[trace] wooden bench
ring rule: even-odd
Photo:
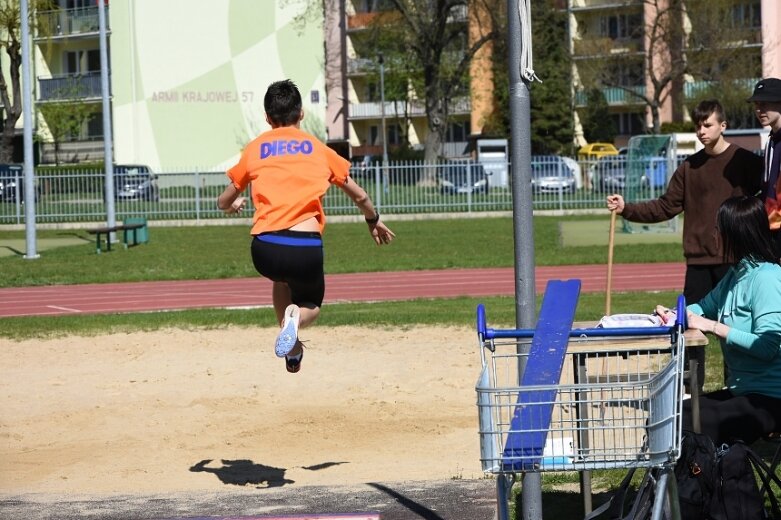
[[[106,251],[111,251],[111,233],[122,231],[123,236],[122,240],[125,250],[130,245],[134,246],[148,241],[144,232],[139,240],[139,234],[140,230],[146,231],[147,225],[146,220],[134,219],[131,223],[129,220],[124,223],[111,226],[106,226],[87,230],[88,233],[96,236],[96,253],[100,254],[102,250],[103,237],[105,237]],[[132,237],[132,243],[128,240]]]

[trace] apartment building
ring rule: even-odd
[[[381,54],[372,38],[371,25],[379,15],[396,10],[390,0],[326,0],[324,31],[326,54],[326,86],[328,93],[327,127],[329,143],[344,150],[352,156],[374,156],[378,158],[400,146],[405,135],[413,148],[421,148],[429,130],[421,93],[411,87],[405,99],[387,100],[384,81],[390,66]],[[490,81],[486,86],[485,79],[474,75],[472,84],[450,102],[448,124],[442,155],[451,157],[465,155],[470,134],[479,132],[483,117],[490,109],[490,104],[486,103],[487,95],[480,96],[475,94],[491,86]],[[468,25],[472,19],[465,7],[452,11],[448,23]]]
[[[618,133],[617,144],[625,144],[632,135],[646,133],[653,123],[651,108],[639,96],[652,95],[655,86],[649,71],[648,60],[657,71],[668,61],[679,59],[700,60],[707,44],[700,31],[714,32],[697,16],[700,2],[683,0],[685,11],[680,20],[680,36],[665,42],[655,41],[651,31],[661,10],[667,9],[669,0],[556,0],[554,5],[569,12],[569,47],[573,57],[574,99],[577,144],[585,144],[577,113],[586,106],[587,88],[592,83],[595,68],[603,75],[603,94]],[[413,147],[423,142],[427,128],[422,106],[415,104],[416,92],[411,92],[410,107],[384,100],[377,72],[384,68],[372,44],[368,27],[379,14],[395,9],[389,0],[328,0],[325,19],[326,61],[326,80],[328,95],[328,134],[330,142],[343,144],[354,155],[381,155],[386,148],[398,145],[404,119],[397,116],[406,110],[413,115],[407,131]],[[735,49],[729,58],[747,64],[744,82],[747,89],[761,76],[781,77],[781,3],[776,0],[720,0],[727,9],[727,20],[719,35]],[[458,155],[464,148],[460,140],[481,132],[481,121],[491,108],[486,102],[493,81],[484,68],[471,70],[471,93],[455,102],[444,155]],[[686,103],[708,84],[682,72],[659,93],[658,123],[687,120],[689,108]],[[471,23],[467,12],[454,18],[453,23]]]
[[[649,69],[659,71],[668,62],[682,59],[708,61],[708,42],[704,35],[716,34],[721,42],[732,47],[729,59],[746,64],[745,88],[750,89],[758,78],[764,76],[781,77],[781,50],[778,43],[781,30],[781,3],[774,0],[724,0],[728,15],[722,27],[710,27],[704,19],[697,2],[682,2],[686,9],[680,21],[681,33],[665,41],[654,40],[651,31],[658,19],[660,10],[667,9],[670,3],[666,0],[566,0],[570,23],[570,48],[573,54],[575,105],[577,109],[585,108],[589,73],[597,66],[610,84],[601,89],[618,132],[617,143],[622,145],[633,135],[646,132],[652,123],[650,110],[646,103],[631,92],[644,96],[650,95],[654,86]],[[666,87],[659,111],[661,123],[687,119],[687,101],[707,85],[690,75],[680,74]],[[585,142],[581,132],[575,131],[581,144]]]
[[[325,0],[324,19],[295,23],[302,2],[242,0],[211,1],[207,0],[113,0],[107,9],[113,154],[117,163],[144,163],[159,171],[183,168],[221,169],[233,162],[244,144],[267,127],[262,111],[262,96],[269,82],[289,77],[298,83],[304,98],[304,128],[348,154],[382,156],[383,150],[393,150],[406,134],[413,147],[423,145],[428,129],[420,94],[411,90],[406,101],[384,101],[380,70],[392,65],[381,64],[367,28],[376,16],[393,8],[389,0]],[[37,13],[33,36],[34,60],[35,133],[39,138],[42,162],[53,162],[56,141],[62,163],[103,158],[103,129],[97,0],[58,0],[59,9]],[[650,122],[649,109],[628,91],[645,92],[650,86],[645,67],[647,36],[644,30],[653,15],[648,0],[557,0],[559,8],[568,10],[570,22],[570,46],[574,59],[574,106],[581,109],[585,102],[584,73],[591,60],[615,57],[611,70],[618,85],[602,89],[619,132],[618,144],[647,129]],[[734,42],[758,68],[757,75],[781,77],[781,3],[777,0],[724,0],[733,3],[733,24],[723,34],[742,37]],[[491,111],[489,66],[470,70],[470,88],[451,102],[444,154],[450,156],[463,155],[469,135],[480,134],[484,117]],[[46,118],[47,108],[76,103],[85,106],[89,113],[78,128],[68,128],[64,136],[55,141],[51,127],[55,117]],[[663,123],[683,116],[676,113],[699,84],[685,75],[672,84],[673,91],[659,111]],[[471,13],[464,10],[454,12],[449,23],[471,24]],[[696,32],[697,24],[685,19],[686,30]]]
[[[113,132],[113,155],[116,163],[149,165],[155,171],[192,169],[219,170],[234,163],[244,145],[268,127],[263,114],[263,96],[269,83],[287,77],[295,81],[302,93],[305,115],[302,128],[326,140],[323,35],[321,22],[299,24],[300,3],[250,0],[211,1],[207,0],[112,0],[107,8],[111,118]],[[35,133],[42,139],[41,162],[54,162],[53,118],[47,122],[47,107],[85,105],[92,107],[80,126],[69,130],[58,145],[61,163],[102,160],[104,135],[100,75],[100,49],[97,0],[59,0],[59,9],[36,13],[34,76],[33,94],[36,107]]]
[[[55,144],[61,157],[78,157],[83,160],[101,160],[103,153],[103,116],[101,86],[101,67],[99,33],[99,13],[94,1],[86,0],[60,0],[60,9],[35,13],[36,24],[33,39],[36,46],[34,74],[37,80],[34,88],[40,133],[44,139],[39,150],[41,162],[55,162]],[[84,114],[82,123],[76,126],[77,113]],[[50,117],[49,124],[43,116],[47,112]]]

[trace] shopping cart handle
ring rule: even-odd
[[[682,330],[686,330],[687,326],[686,301],[684,295],[680,294],[678,297],[676,305],[676,327],[681,326]]]
[[[632,327],[610,328],[576,328],[569,331],[568,336],[573,338],[590,337],[638,336],[667,335],[671,333],[672,327]],[[485,340],[504,338],[532,338],[536,329],[498,329],[488,328],[484,326],[482,336]]]
[[[486,340],[486,321],[485,308],[483,303],[477,305],[477,311],[476,326],[478,335],[482,338]]]

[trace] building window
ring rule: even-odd
[[[642,16],[639,14],[620,14],[608,16],[600,18],[600,35],[614,40],[619,39],[629,39],[638,37],[642,32]]]
[[[354,3],[355,11],[358,13],[362,13],[384,11],[389,11],[395,9],[394,5],[391,0],[356,0]]]
[[[387,132],[387,136],[388,144],[391,145],[397,146],[401,144],[400,138],[401,130],[399,124],[392,124],[387,126],[386,130]]]
[[[625,62],[613,62],[608,65],[612,84],[626,87],[639,86],[644,84],[644,71],[642,62]]]
[[[92,140],[98,140],[104,138],[103,125],[103,116],[102,112],[96,112],[90,115],[86,123],[87,139]]]
[[[761,6],[759,0],[755,0],[751,1],[745,1],[732,6],[732,15],[730,19],[733,27],[738,28],[748,28],[757,29],[761,28]]]
[[[611,115],[618,133],[622,135],[637,135],[645,132],[644,114],[640,113],[620,113]]]
[[[377,84],[372,82],[367,85],[367,94],[369,102],[381,102],[381,95],[379,87]]]
[[[98,49],[89,50],[69,51],[64,53],[64,72],[67,74],[76,74],[94,72],[100,72],[100,53]]]
[[[471,125],[470,121],[466,120],[464,121],[457,121],[448,124],[446,135],[446,142],[466,142],[471,132]]]
[[[60,4],[63,8],[68,9],[79,9],[83,8],[94,7],[98,3],[94,0],[61,0]]]

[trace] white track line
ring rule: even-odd
[[[49,308],[70,312],[76,313],[80,313],[83,311],[76,309],[74,309],[66,307],[51,305],[46,305],[47,308]]]

